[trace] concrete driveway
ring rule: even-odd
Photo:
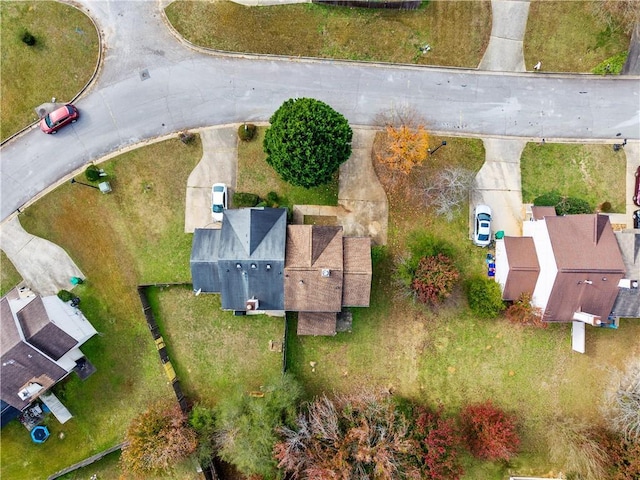
[[[213,221],[211,214],[211,188],[214,183],[225,183],[228,188],[228,195],[229,207],[231,207],[231,202],[236,183],[237,163],[237,126],[210,127],[199,132],[202,140],[203,157],[188,178],[186,189],[185,233],[193,233],[196,228],[221,228],[221,223]]]
[[[495,139],[484,139],[486,157],[485,162],[476,177],[474,187],[470,197],[470,237],[473,230],[473,210],[476,205],[483,204],[490,206],[492,210],[492,229],[494,233],[501,230],[510,236],[522,236],[522,223],[525,214],[522,203],[520,159],[523,150],[526,144],[525,140]]]

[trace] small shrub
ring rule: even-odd
[[[278,206],[279,202],[279,198],[277,193],[272,191],[267,194],[266,201],[270,206],[274,207],[274,208]]]
[[[233,197],[233,203],[237,208],[248,207],[253,207],[257,205],[260,200],[258,195],[250,193],[240,192],[234,192]]]
[[[182,143],[187,145],[192,143],[195,139],[195,135],[193,133],[186,131],[179,133],[179,138]]]
[[[33,46],[37,43],[37,39],[27,30],[26,31],[25,29],[21,35],[21,41],[28,46]]]
[[[502,293],[499,284],[493,280],[486,278],[476,277],[467,281],[466,286],[466,293],[469,306],[476,317],[487,319],[492,319],[498,317],[505,309],[505,305],[502,299]]]
[[[257,128],[254,124],[250,124],[244,123],[238,127],[238,136],[240,140],[246,142],[250,141],[254,138]]]
[[[89,165],[85,171],[85,176],[88,181],[92,182],[96,182],[100,180],[101,178],[101,173],[99,169],[94,165]]]
[[[435,412],[419,406],[415,414],[413,435],[418,444],[417,453],[420,463],[422,478],[434,480],[458,480],[463,473],[463,469],[459,461],[459,457],[461,440],[456,430],[454,421],[443,416],[443,408],[441,407]]]
[[[529,292],[524,292],[519,296],[517,300],[506,309],[506,317],[510,322],[527,326],[534,326],[540,328],[546,328],[547,324],[542,321],[542,313],[540,308],[535,307],[531,304],[532,296]]]
[[[624,51],[617,54],[605,60],[592,69],[592,74],[605,75],[616,75],[620,74],[623,68],[628,56],[628,51]]]
[[[58,298],[64,302],[68,302],[72,300],[73,300],[74,296],[70,291],[64,290],[60,290],[57,294]]]
[[[585,214],[593,213],[593,209],[587,201],[580,199],[572,197],[564,197],[559,204],[555,206],[557,215],[562,215]]]
[[[420,302],[434,305],[440,303],[450,295],[456,281],[459,277],[459,273],[453,264],[450,258],[443,254],[438,254],[437,256],[425,257],[421,259],[411,285],[414,292],[417,298]]]
[[[606,213],[608,213],[612,211],[612,206],[610,202],[608,201],[604,201],[600,206],[600,211]]]
[[[535,206],[554,206],[557,215],[563,215],[578,214],[593,213],[593,208],[584,200],[573,197],[569,197],[561,195],[557,191],[552,191],[541,195],[535,198],[533,202]]]
[[[556,191],[550,191],[552,192],[547,192],[535,198],[533,202],[534,206],[556,206],[562,200],[562,196]]]
[[[489,401],[483,403],[466,406],[461,413],[461,418],[465,439],[470,452],[476,457],[487,460],[509,460],[516,454],[520,443],[519,437],[516,431],[515,418],[496,407]]]

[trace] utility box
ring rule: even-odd
[[[104,194],[110,193],[112,190],[112,189],[109,182],[105,181],[100,183],[99,184],[98,186],[100,191]]]

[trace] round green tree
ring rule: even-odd
[[[349,158],[351,150],[352,131],[345,117],[323,102],[310,98],[288,99],[274,114],[270,119],[271,125],[266,131],[263,146],[267,156],[266,160],[283,179],[293,185],[308,188],[329,183],[341,164]]]

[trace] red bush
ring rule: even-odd
[[[421,407],[416,413],[415,428],[415,436],[419,444],[417,455],[420,459],[422,474],[422,478],[437,480],[458,480],[464,474],[458,458],[461,440],[457,431],[453,420],[447,419],[442,416],[442,408],[435,412]]]
[[[436,256],[425,257],[421,259],[414,276],[411,286],[419,301],[425,303],[436,304],[440,302],[450,295],[456,281],[459,277],[459,273],[453,264],[450,258],[441,253]]]
[[[529,293],[523,292],[514,303],[507,308],[505,315],[510,322],[522,325],[543,328],[547,328],[547,323],[542,321],[542,313],[541,309],[533,306],[531,302],[533,296]]]
[[[515,418],[496,407],[489,401],[480,404],[470,405],[464,408],[461,414],[464,435],[470,452],[476,457],[489,460],[508,460],[516,454],[520,441],[516,431]]]

